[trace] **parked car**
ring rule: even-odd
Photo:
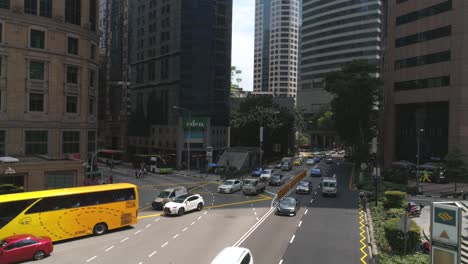
[[[283,175],[279,174],[273,174],[269,181],[269,184],[272,185],[280,186],[281,185],[285,182],[284,181]]]
[[[232,179],[230,180],[226,180],[219,186],[218,187],[218,192],[221,193],[230,193],[241,190],[242,188],[242,183],[240,180],[236,180]]]
[[[301,180],[303,181],[299,181],[298,185],[296,187],[296,191],[295,189],[296,194],[310,194],[312,191],[312,183],[309,181]]]
[[[262,181],[258,180],[260,179],[250,178],[252,179],[246,179],[243,181],[243,185],[242,189],[244,194],[249,195],[255,195],[259,193],[264,192],[266,188],[266,182]]]
[[[249,249],[240,247],[226,247],[212,260],[211,264],[252,264],[254,263],[252,254]]]
[[[164,206],[164,213],[170,215],[177,215],[181,216],[187,212],[195,210],[201,211],[202,210],[204,205],[204,201],[202,197],[198,194],[187,194],[180,196],[175,199],[171,202],[166,203]]]
[[[50,255],[53,250],[53,246],[52,241],[49,237],[37,237],[32,235],[26,234],[20,234],[7,237],[1,240],[0,241],[0,263],[4,264],[21,262],[31,260],[39,260],[44,258]]]
[[[296,198],[289,196],[288,196],[281,199],[276,209],[276,214],[279,215],[295,216],[297,212],[299,209],[299,202]]]
[[[265,169],[260,176],[260,179],[263,180],[267,181],[271,178],[273,171],[274,170],[269,169]]]
[[[260,177],[261,173],[262,175],[263,169],[261,168],[257,168],[253,170],[251,174],[252,176],[256,177]]]
[[[312,177],[320,177],[322,176],[321,171],[319,168],[315,168],[311,170],[310,175]]]
[[[315,163],[314,159],[312,158],[308,158],[306,161],[306,165],[314,165]]]
[[[182,186],[178,186],[180,187],[175,187],[166,189],[158,194],[154,200],[153,199],[152,206],[153,208],[159,210],[163,209],[165,204],[168,202],[172,201],[178,197],[184,195],[188,194],[186,187]]]

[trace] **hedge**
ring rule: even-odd
[[[393,218],[386,221],[384,225],[385,235],[388,242],[393,252],[399,254],[404,254],[404,243],[405,245],[404,237],[404,233],[399,230],[399,226],[400,218]],[[418,225],[411,220],[410,228],[407,234],[407,244],[406,253],[413,253],[418,247],[420,243],[421,231]]]
[[[406,198],[406,194],[405,192],[397,191],[386,191],[385,194],[384,208],[403,208],[407,205]]]

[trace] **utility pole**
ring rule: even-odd
[[[420,158],[420,139],[421,133],[425,132],[424,131],[424,129],[420,129],[418,130],[417,141],[417,159],[416,176],[416,181],[417,193],[420,193],[419,176]]]

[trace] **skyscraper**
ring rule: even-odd
[[[132,115],[129,122],[129,151],[135,153],[155,153],[169,158],[177,156],[177,166],[188,165],[188,153],[190,148],[192,168],[205,166],[210,154],[206,150],[213,148],[215,155],[227,146],[227,130],[229,118],[232,6],[232,0],[147,0],[141,1],[131,0],[129,5],[131,82]]]
[[[381,60],[383,17],[383,5],[381,0],[350,0],[346,1],[336,0],[304,0],[303,5],[299,72],[300,77],[298,93],[298,104],[305,108],[307,112],[316,112],[324,105],[328,104],[332,98],[324,89],[323,77],[327,72],[339,70],[343,64],[356,60],[364,60],[375,65],[380,64]]]
[[[298,56],[300,21],[300,9],[302,0],[255,0],[255,39],[254,62],[254,85],[253,89],[255,94],[270,94],[275,96],[296,98],[298,75]]]

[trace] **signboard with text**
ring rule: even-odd
[[[435,202],[432,204],[431,217],[431,243],[432,247],[431,254],[431,263],[436,264],[457,263],[460,255],[461,244],[461,209],[455,203],[443,202]]]
[[[206,117],[192,117],[191,116],[190,121],[188,117],[184,117],[183,120],[183,126],[185,130],[188,130],[189,126],[190,128],[190,129],[194,131],[199,130],[205,130],[208,126],[208,118]]]

